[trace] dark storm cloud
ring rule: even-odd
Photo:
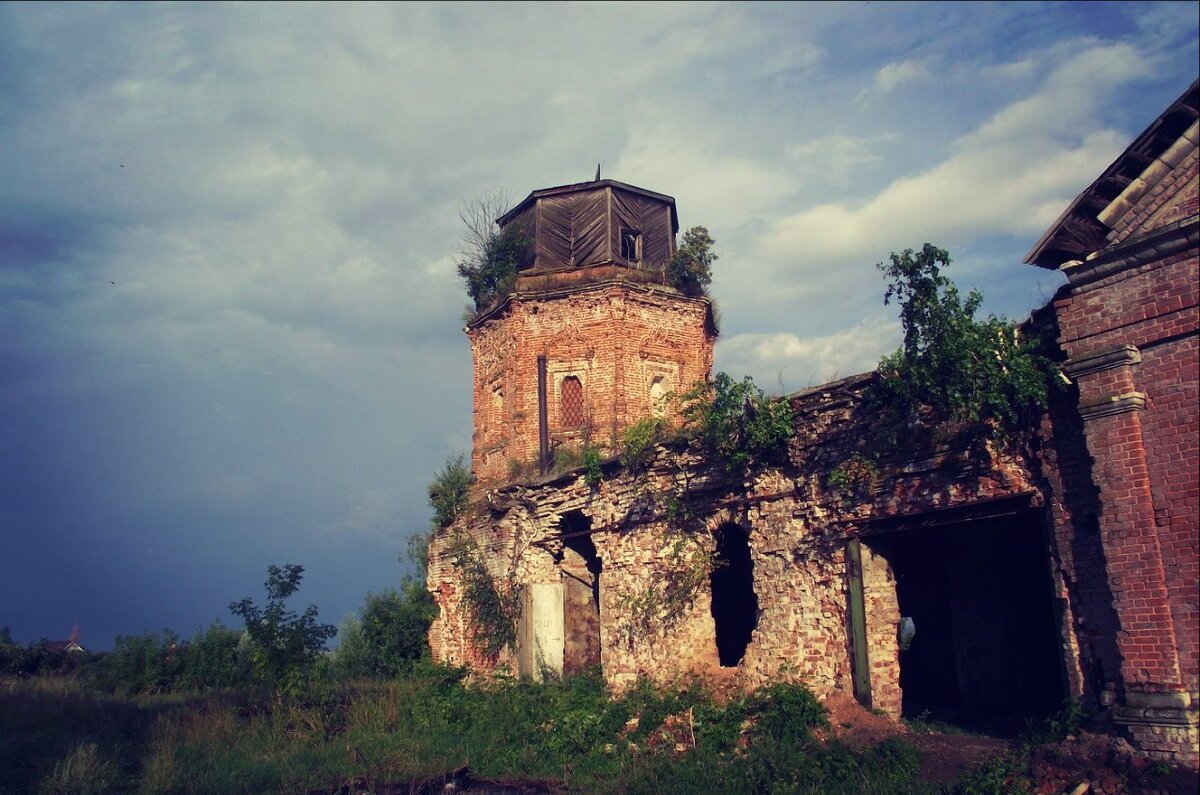
[[[304,595],[334,621],[371,591],[397,583],[405,537],[429,522],[423,487],[448,453],[471,446],[470,361],[459,323],[465,297],[454,271],[461,201],[501,187],[515,193],[590,178],[599,159],[605,174],[677,196],[683,225],[707,224],[720,244],[714,291],[726,318],[718,365],[790,386],[869,367],[895,339],[895,319],[880,307],[873,263],[932,234],[955,246],[962,272],[983,279],[991,310],[1024,314],[1043,275],[1016,264],[1039,230],[1195,73],[1195,19],[1188,6],[1099,6],[1083,17],[1069,6],[869,6],[621,4],[166,5],[0,4],[0,513],[0,603],[18,639],[65,634],[78,619],[90,643],[166,625],[186,633],[223,613],[229,601],[256,593],[268,563],[307,565]],[[990,184],[991,205],[977,205],[964,188],[973,178]],[[1090,55],[1096,68],[1071,70]]]

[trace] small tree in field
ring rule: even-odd
[[[249,597],[230,605],[231,612],[243,619],[252,647],[251,656],[255,670],[260,679],[272,687],[293,695],[298,694],[311,674],[314,663],[326,642],[338,632],[335,625],[318,623],[316,605],[310,605],[302,615],[289,610],[284,603],[298,590],[303,574],[303,566],[287,564],[281,568],[273,565],[268,567],[268,578],[265,584],[268,596],[266,608],[259,608]]]

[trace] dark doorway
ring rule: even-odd
[[[904,531],[867,542],[889,560],[896,578],[900,614],[913,620],[916,629],[909,648],[900,652],[900,682],[903,693],[903,713],[906,718],[940,720],[968,728],[1004,734],[1018,731],[1027,717],[1044,714],[1061,707],[1065,695],[1061,671],[1061,660],[1041,513],[1026,512],[1014,517],[974,521],[933,530]]]
[[[600,577],[602,565],[590,535],[592,521],[578,510],[565,513],[560,524],[564,548],[561,565],[563,589],[564,619],[564,674],[578,673],[601,663],[600,639]]]
[[[724,524],[716,532],[716,552],[711,580],[712,596],[711,609],[716,629],[716,643],[721,667],[735,667],[742,660],[757,623],[758,601],[753,588],[753,563],[746,531],[734,524]]]

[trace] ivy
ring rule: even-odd
[[[655,577],[646,588],[618,597],[620,608],[618,629],[631,647],[635,638],[663,632],[676,624],[693,604],[710,579],[715,563],[712,551],[706,548],[695,534],[683,532],[670,532],[663,545],[664,573]]]
[[[516,625],[520,610],[519,592],[514,588],[501,589],[483,561],[476,542],[466,534],[460,532],[455,535],[450,550],[454,564],[461,574],[464,591],[463,596],[472,628],[474,641],[479,644],[487,656],[494,657],[507,647],[516,646]]]
[[[847,505],[867,497],[878,476],[878,468],[874,462],[860,454],[856,453],[829,472],[827,478],[827,486],[841,495],[843,503]]]
[[[1035,423],[1047,406],[1048,383],[1056,372],[1055,366],[1038,352],[1039,340],[1025,337],[1017,325],[1001,317],[975,318],[984,297],[975,289],[964,298],[941,270],[951,263],[949,252],[926,243],[919,253],[910,249],[890,255],[889,262],[878,265],[889,281],[884,303],[899,302],[904,345],[879,363],[879,380],[872,393],[873,402],[889,412],[892,427],[915,426],[924,422],[989,426],[1002,438],[1009,438]]]

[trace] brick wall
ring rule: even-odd
[[[859,394],[870,378],[856,377],[793,397],[797,426],[788,466],[760,469],[747,476],[730,472],[691,449],[663,448],[647,473],[632,474],[608,462],[601,483],[592,488],[576,470],[549,482],[509,484],[483,493],[481,506],[433,539],[427,583],[441,609],[430,635],[435,659],[487,671],[498,665],[518,666],[516,654],[484,661],[472,647],[459,596],[458,577],[447,547],[456,532],[471,535],[492,557],[494,576],[508,588],[563,582],[563,516],[577,512],[586,518],[601,565],[599,639],[604,676],[617,689],[643,678],[666,684],[695,676],[751,688],[784,678],[800,679],[819,694],[852,691],[852,659],[845,547],[850,536],[871,532],[875,519],[967,508],[1006,499],[1038,503],[1034,471],[1022,461],[987,450],[962,447],[955,440],[884,467],[875,485],[853,498],[828,484],[828,471],[859,449],[864,418]],[[713,533],[731,523],[748,532],[758,616],[748,647],[735,668],[719,666],[709,584],[706,580],[679,614],[639,629],[630,623],[630,604],[678,573],[670,547],[681,532],[689,534],[701,552],[714,548]],[[887,560],[864,546],[864,586],[873,705],[898,718],[901,706],[897,639],[898,611],[894,581]],[[661,495],[681,489],[690,510],[686,528],[669,519]]]
[[[668,288],[612,280],[594,284],[560,284],[554,289],[522,291],[523,283],[499,311],[468,328],[474,363],[474,404],[475,430],[472,466],[478,480],[495,483],[508,478],[513,462],[526,464],[536,459],[539,451],[538,356],[547,358],[547,415],[552,445],[579,446],[588,435],[593,444],[608,450],[627,426],[655,412],[653,396],[686,389],[710,374],[715,337],[707,299],[686,297]],[[581,425],[562,416],[563,382],[576,377],[582,386],[586,419]]]

